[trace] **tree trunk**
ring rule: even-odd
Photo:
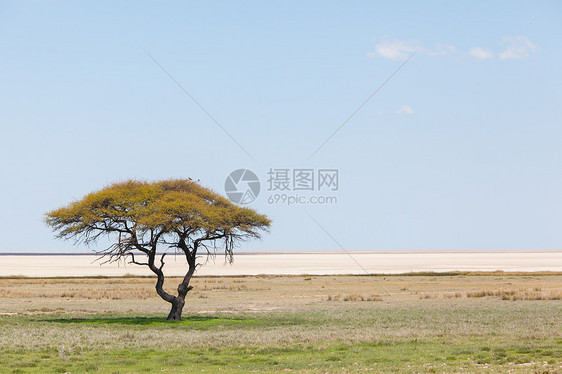
[[[184,280],[179,284],[178,289],[178,296],[173,299],[172,303],[172,307],[167,319],[170,320],[180,321],[183,308],[185,304],[185,299],[187,294],[193,287],[189,285],[190,279],[194,272],[195,268],[193,266],[188,272],[184,278]]]
[[[164,260],[165,252],[161,258],[161,263],[160,267],[156,267],[154,263],[156,252],[156,247],[154,246],[152,251],[149,254],[149,260],[148,264],[151,270],[157,275],[158,279],[156,285],[156,292],[165,300],[172,304],[171,309],[166,320],[180,321],[187,293],[194,287],[188,285],[196,269],[196,256],[198,244],[197,242],[195,243],[192,251],[190,252],[183,239],[181,239],[178,244],[181,249],[184,250],[189,267],[187,272],[182,281],[177,287],[178,295],[177,297],[167,293],[163,288],[164,280],[164,275],[162,271],[164,264],[163,258]]]
[[[179,298],[176,298],[176,301],[172,303],[172,307],[170,312],[167,318],[167,320],[180,321],[181,319],[181,315],[185,304],[185,300],[184,299],[180,300]]]

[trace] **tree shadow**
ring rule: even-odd
[[[192,315],[183,317],[181,321],[170,321],[163,317],[143,317],[139,316],[127,317],[107,317],[97,316],[77,318],[60,318],[40,319],[44,322],[68,324],[82,324],[105,325],[117,324],[122,325],[148,326],[163,325],[173,325],[175,324],[188,325],[209,326],[229,324],[230,325],[238,324],[246,322],[246,319],[236,318],[226,318],[211,316]]]

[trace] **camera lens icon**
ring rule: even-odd
[[[228,198],[235,203],[243,205],[249,204],[256,200],[260,191],[260,182],[258,177],[255,173],[248,169],[237,169],[228,175],[225,182],[225,191]]]

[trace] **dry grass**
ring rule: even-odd
[[[344,295],[339,294],[335,295],[329,295],[327,299],[329,301],[382,301],[382,299],[380,295],[374,294],[370,295],[366,295],[360,294],[356,292],[354,292]]]
[[[131,298],[140,299],[145,299],[154,297],[154,291],[142,288],[128,287],[122,288],[118,290],[108,289],[102,289],[86,287],[80,288],[56,289],[0,289],[0,298],[17,298],[15,299],[27,298],[31,299],[36,298],[80,298],[97,300],[108,299],[118,300]]]
[[[519,290],[521,289],[513,290],[506,290],[502,289],[498,290],[486,290],[474,291],[466,293],[466,297],[472,298],[487,297],[489,296],[494,297],[498,297],[504,300],[509,300],[513,301],[522,300],[562,300],[562,292],[556,290],[542,291],[540,287],[533,288],[535,289]]]
[[[149,348],[161,352],[174,348],[179,351],[206,349],[208,355],[225,350],[225,362],[245,351],[258,355],[267,355],[277,349],[284,355],[289,347],[299,353],[316,354],[330,348],[333,352],[323,358],[327,362],[344,354],[337,344],[344,344],[352,361],[354,349],[362,344],[376,345],[374,349],[365,351],[364,367],[374,367],[369,355],[387,352],[388,356],[379,365],[394,365],[396,355],[404,354],[404,361],[420,356],[417,368],[399,367],[396,372],[427,372],[442,362],[456,367],[455,372],[482,372],[487,362],[501,366],[499,372],[524,372],[528,367],[518,367],[518,360],[548,357],[549,362],[543,369],[556,370],[562,333],[559,320],[562,310],[562,274],[496,274],[486,275],[449,274],[444,275],[360,276],[304,276],[196,277],[184,314],[194,317],[193,325],[181,326],[129,324],[119,323],[135,317],[166,316],[169,306],[155,294],[154,279],[141,277],[41,279],[20,278],[0,279],[0,351],[52,352],[63,361],[72,361],[73,357],[94,351],[111,352],[128,349],[132,354]],[[166,280],[166,288],[173,291],[180,278]],[[96,323],[98,319],[117,320],[117,323]],[[508,357],[504,358],[500,349],[508,349]],[[211,325],[198,325],[197,318],[201,318],[203,324],[217,322]],[[445,359],[449,355],[456,358],[453,363]],[[19,356],[14,356],[14,365],[19,365]],[[425,367],[426,360],[433,360],[430,367]],[[543,368],[538,360],[532,367]],[[160,364],[161,357],[157,357],[155,367]],[[534,351],[541,348],[541,356]]]
[[[539,276],[532,275],[514,276],[506,274],[499,276],[337,276],[196,278],[184,315],[216,316],[222,318],[260,319],[265,328],[223,329],[130,329],[121,325],[103,327],[84,324],[64,324],[44,322],[46,318],[73,319],[108,315],[121,316],[165,316],[170,306],[155,295],[153,278],[80,279],[0,279],[0,318],[15,316],[40,322],[5,324],[0,332],[0,347],[23,347],[40,349],[56,342],[70,349],[79,350],[85,347],[179,347],[223,347],[245,345],[299,344],[303,342],[320,342],[343,341],[357,343],[379,341],[408,341],[412,339],[446,339],[463,342],[477,337],[501,344],[497,340],[511,339],[549,341],[562,339],[560,328],[554,328],[562,306],[558,299],[521,299],[522,294],[512,293],[509,300],[504,300],[500,291],[505,287],[543,295],[562,292],[562,275]],[[180,281],[176,278],[167,280],[168,289]]]
[[[418,303],[422,300],[442,300],[446,303],[461,299],[481,299],[494,298],[502,301],[547,300],[560,300],[562,295],[562,274],[513,274],[497,272],[486,274],[468,275],[464,273],[441,274],[376,276],[286,276],[196,277],[192,282],[194,288],[190,295],[194,300],[190,305],[201,310],[219,310],[255,311],[261,308],[270,309],[295,310],[308,303],[321,304],[326,301],[335,302],[375,301],[387,303]],[[5,302],[0,304],[0,312],[13,312],[18,304],[35,309],[64,307],[68,309],[90,307],[96,305],[95,301],[105,300],[103,311],[120,310],[128,306],[138,307],[141,303],[145,312],[160,312],[165,305],[154,292],[154,279],[150,277],[96,278],[20,278],[0,278],[0,296]],[[172,292],[181,278],[166,279],[166,288]]]

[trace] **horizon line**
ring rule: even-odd
[[[393,253],[464,253],[470,252],[475,253],[501,252],[505,253],[518,252],[562,252],[562,249],[355,249],[347,251],[358,254],[365,253],[376,253],[380,254]],[[233,253],[237,255],[282,254],[345,254],[341,250],[335,249],[313,249],[309,250],[244,250]],[[87,255],[91,256],[104,257],[94,252],[26,252],[22,251],[4,252],[0,252],[0,256],[75,256],[73,255],[83,256]],[[158,251],[157,254],[160,255],[165,253],[170,254],[181,254],[181,252],[175,252]],[[221,250],[214,254],[218,256],[225,254]],[[200,254],[203,256],[206,254]]]

